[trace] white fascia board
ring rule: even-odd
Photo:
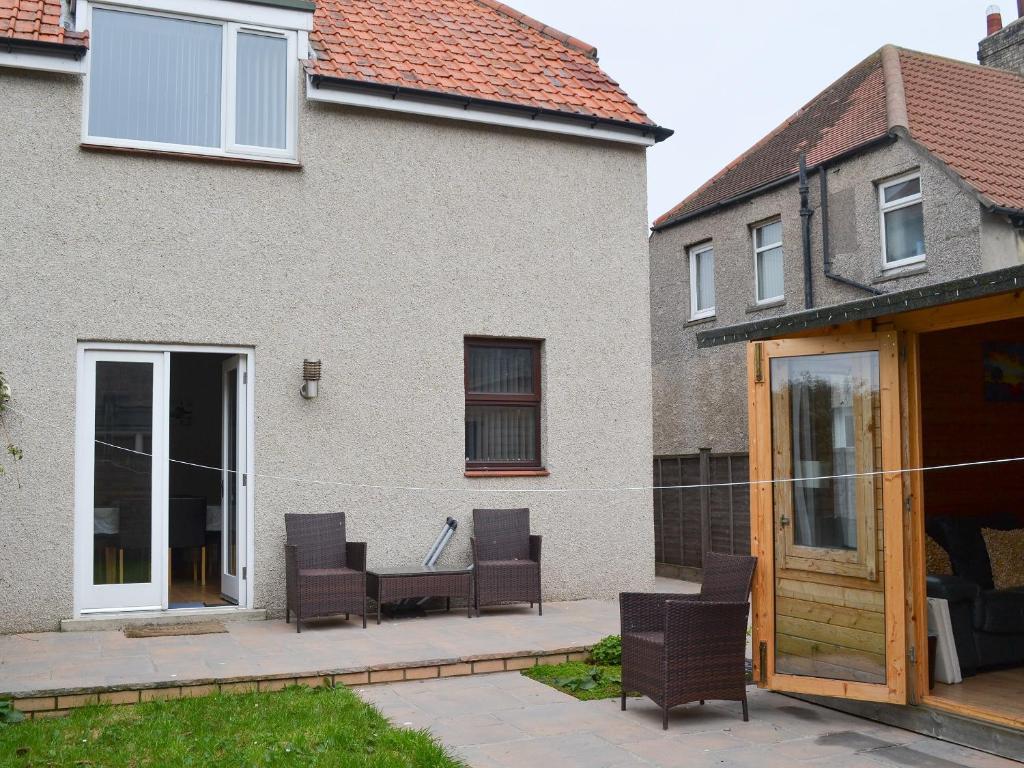
[[[0,51],[0,67],[6,67],[72,74],[83,74],[83,60],[67,56],[58,56],[49,52],[7,51]]]
[[[310,32],[313,28],[313,12],[301,10],[268,6],[230,0],[111,0],[92,3],[80,0],[76,16],[76,29],[86,32],[90,23],[90,15],[87,10],[89,5],[98,5],[144,11],[151,11],[240,23],[286,30],[292,30]]]
[[[311,77],[307,77],[307,99],[311,100],[432,117],[444,118],[500,126],[626,143],[643,146],[653,146],[655,140],[653,136],[608,126],[589,127],[582,124],[544,116],[533,117],[470,106],[466,107],[416,99],[401,95],[382,94],[339,88],[322,88],[313,85]]]

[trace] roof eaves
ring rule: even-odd
[[[811,329],[876,318],[910,311],[1016,291],[1024,289],[1024,264],[923,287],[888,293],[859,300],[701,332],[696,335],[698,348],[707,348],[740,342],[774,338]]]
[[[606,127],[630,131],[653,138],[655,143],[663,141],[674,134],[674,130],[651,123],[644,123],[601,117],[586,113],[531,106],[527,104],[466,96],[461,94],[358,79],[343,78],[315,73],[312,63],[307,63],[307,71],[314,85],[318,87],[331,87],[391,94],[395,97],[404,96],[457,104],[465,108],[475,107],[492,110],[524,113],[536,118],[541,117],[585,123],[593,128]]]
[[[745,192],[661,222],[656,221],[651,227],[652,232],[660,232],[694,219],[724,209],[753,198],[797,180],[799,175],[798,171],[778,178]],[[895,142],[899,134],[894,131],[866,141],[840,154],[825,159],[813,166],[807,168],[808,173],[813,172],[824,166],[840,162],[875,148],[880,145]]]
[[[16,50],[69,57],[79,59],[83,57],[88,51],[88,36],[70,32],[65,32],[65,42],[60,42],[31,38],[7,36],[0,37],[0,51],[12,52]]]

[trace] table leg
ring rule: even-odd
[[[467,618],[472,618],[473,602],[473,598],[472,579],[469,578],[466,591],[467,613]]]
[[[381,613],[382,609],[381,596],[381,586],[382,580],[378,575],[377,582],[377,611],[376,622],[379,626],[381,622]]]

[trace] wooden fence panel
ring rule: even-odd
[[[654,517],[656,561],[663,564],[701,569],[704,551],[745,554],[750,552],[749,512],[750,494],[748,485],[724,485],[730,483],[744,483],[748,480],[749,464],[746,454],[715,454],[705,451],[698,455],[654,457],[653,477],[655,486],[663,486],[654,490]],[[718,488],[671,488],[666,486],[720,484]]]

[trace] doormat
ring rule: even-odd
[[[124,635],[129,638],[142,638],[195,635],[222,633],[228,633],[227,629],[223,623],[218,621],[207,621],[203,622],[174,624],[146,625],[124,627]]]

